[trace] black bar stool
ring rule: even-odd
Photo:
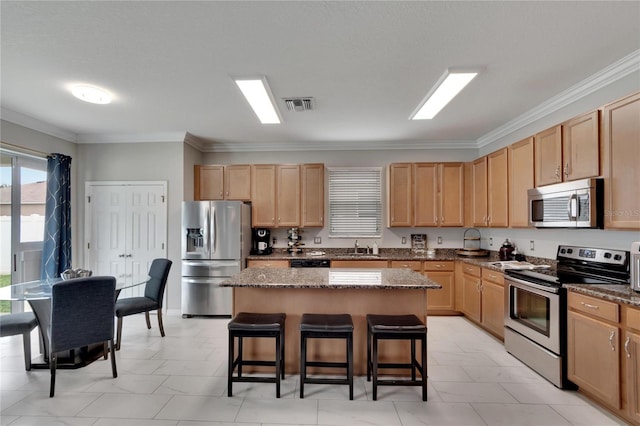
[[[370,315],[366,316],[368,330],[367,335],[367,381],[371,381],[371,375],[373,375],[373,400],[377,400],[377,386],[387,385],[396,386],[422,386],[422,400],[427,401],[427,371],[426,356],[427,346],[426,342],[427,328],[421,320],[414,315]],[[411,340],[411,363],[379,363],[378,358],[378,343],[380,339],[391,340]],[[411,379],[388,379],[382,380],[378,379],[378,370],[386,368],[411,369]],[[421,363],[416,358],[416,340],[421,342]],[[421,380],[416,380],[416,370],[421,374]]]
[[[300,327],[301,334],[300,345],[300,398],[304,398],[304,384],[344,384],[349,386],[349,399],[353,401],[353,322],[350,314],[310,314],[306,313],[301,316]],[[312,361],[307,361],[307,338],[317,338],[346,339],[346,362]],[[317,377],[308,378],[306,370],[308,366],[317,367],[323,367],[346,368],[346,379],[319,378]]]
[[[280,399],[280,379],[285,377],[284,363],[285,357],[285,321],[286,315],[282,313],[252,313],[240,312],[228,323],[229,337],[228,386],[228,396],[232,397],[232,382],[264,382],[276,384],[276,397]],[[260,338],[271,337],[275,338],[275,360],[243,360],[243,341],[245,337],[254,338]],[[250,377],[242,376],[242,369],[245,366],[275,366],[275,377]],[[238,357],[234,353],[236,336],[238,340]],[[237,377],[233,374],[237,366]]]

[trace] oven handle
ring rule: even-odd
[[[560,289],[555,287],[548,287],[524,280],[519,279],[511,276],[506,276],[505,279],[511,283],[513,287],[515,287],[523,289],[539,295],[552,294],[558,294],[560,291]]]

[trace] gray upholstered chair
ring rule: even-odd
[[[114,277],[102,276],[81,278],[55,283],[52,287],[51,310],[51,318],[50,325],[47,331],[49,340],[49,361],[51,373],[50,397],[54,397],[57,359],[57,353],[87,346],[92,344],[109,342],[109,349],[111,353],[111,363],[113,378],[117,377],[115,354],[113,317],[115,310],[115,289],[116,281]]]
[[[21,334],[23,337],[24,358],[25,364],[25,370],[29,371],[31,368],[31,331],[39,324],[33,312],[23,312],[21,313],[10,314],[0,316],[0,337],[12,336]]]
[[[116,349],[120,350],[123,317],[144,312],[146,318],[147,328],[151,329],[149,311],[157,310],[158,323],[161,336],[165,336],[162,319],[162,310],[163,298],[167,280],[172,261],[161,258],[159,259],[154,259],[149,270],[149,279],[146,283],[144,297],[137,297],[125,298],[117,300],[115,314],[117,318],[117,338]]]

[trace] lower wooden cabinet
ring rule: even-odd
[[[478,323],[481,322],[481,284],[481,271],[479,267],[471,265],[463,265],[462,288],[462,311],[468,318]]]
[[[620,386],[620,343],[619,306],[615,303],[602,300],[581,294],[569,292],[568,297],[567,332],[568,342],[567,346],[568,356],[567,366],[568,370],[568,378],[582,390],[593,396],[611,408],[617,410],[621,409]]]
[[[427,311],[428,315],[440,313],[450,314],[455,312],[455,282],[454,261],[424,261],[423,274],[428,278],[440,284],[443,288],[437,289],[429,290],[427,294]]]
[[[247,259],[247,267],[261,267],[282,268],[289,268],[289,260],[265,260]]]
[[[624,324],[625,330],[624,352],[622,355],[624,359],[624,367],[623,382],[624,387],[626,391],[627,413],[630,419],[640,424],[640,309],[625,307]]]

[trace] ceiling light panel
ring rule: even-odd
[[[441,77],[436,84],[427,95],[425,99],[411,116],[410,118],[414,120],[431,119],[449,103],[471,80],[477,76],[478,71],[454,71],[449,69]]]
[[[236,78],[235,81],[237,85],[262,124],[279,124],[281,121],[270,90],[265,78],[243,79]]]
[[[76,85],[71,88],[72,94],[77,98],[83,101],[96,104],[108,104],[112,101],[112,97],[110,93],[100,88],[94,86],[86,85]]]

